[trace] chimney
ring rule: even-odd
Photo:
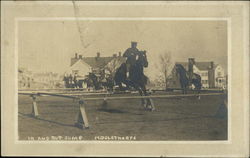
[[[99,59],[100,55],[100,52],[97,52],[97,56]]]
[[[119,57],[121,57],[121,52],[117,53],[119,54]]]
[[[214,62],[210,62],[211,66],[210,64],[210,67],[212,70],[214,67]]]
[[[76,52],[75,54],[75,59],[79,58],[78,57],[78,54]]]
[[[117,57],[117,54],[113,54],[113,57]]]
[[[82,59],[82,55],[79,55],[79,59]]]

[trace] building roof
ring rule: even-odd
[[[103,68],[110,62],[115,58],[124,58],[122,57],[115,57],[111,56],[113,57],[84,57],[81,59],[77,58],[79,59],[72,58],[71,61],[71,66],[75,64],[77,61],[81,60],[86,63],[91,67],[95,69],[96,68]]]
[[[194,66],[195,65],[199,70],[207,70],[211,68],[211,62],[195,62]],[[188,70],[188,62],[176,62],[176,64],[180,64],[183,65],[186,70]]]
[[[93,68],[102,68],[106,66],[114,57],[86,57],[82,59],[82,60]]]

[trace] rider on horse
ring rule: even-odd
[[[131,65],[132,67],[136,62],[137,57],[139,54],[139,50],[135,47],[137,47],[137,42],[131,42],[131,48],[129,48],[124,52],[123,57],[124,57],[128,58],[126,60],[126,68],[127,72],[130,72]]]

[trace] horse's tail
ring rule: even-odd
[[[143,81],[146,86],[148,83],[150,83],[150,82],[149,78],[145,75],[143,75]]]
[[[200,90],[202,86],[201,77],[199,74],[194,74],[196,79],[196,85],[197,85],[196,89]]]
[[[199,84],[198,88],[201,89],[202,85],[201,79],[202,80],[200,75],[199,74],[195,74],[197,75],[198,83]]]

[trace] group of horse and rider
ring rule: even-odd
[[[129,48],[124,52],[123,57],[127,59],[126,60],[125,63],[122,63],[113,76],[106,74],[102,74],[98,76],[94,73],[90,72],[89,74],[84,77],[84,79],[79,80],[79,76],[76,74],[65,75],[63,80],[66,88],[83,88],[83,82],[87,87],[85,88],[89,88],[91,87],[96,90],[103,88],[103,87],[108,89],[109,90],[113,91],[113,86],[118,85],[120,90],[128,90],[135,87],[136,86],[138,81],[135,82],[135,80],[139,80],[140,84],[145,84],[147,79],[143,72],[143,67],[147,67],[148,66],[148,62],[146,56],[146,51],[139,51],[137,48],[137,42],[131,42],[131,48]],[[126,87],[121,86],[124,84]]]
[[[95,78],[94,77],[98,78],[97,77],[97,76],[92,73],[90,73],[83,78],[76,73],[72,74],[74,75],[70,74],[65,74],[64,78],[63,79],[65,86],[65,88],[81,88],[79,89],[83,88],[83,84],[86,84],[88,88],[92,87],[96,89],[98,89],[94,87],[94,82],[93,84]]]
[[[137,91],[138,91],[141,96],[148,96],[149,94],[146,89],[146,85],[148,80],[147,76],[144,73],[144,68],[148,67],[148,64],[147,55],[146,51],[141,51],[137,49],[137,42],[131,42],[131,48],[129,48],[124,52],[123,57],[127,58],[126,59],[126,62],[121,64],[119,68],[117,69],[115,74],[114,77],[115,84],[118,85],[120,90],[124,90],[122,84],[126,84],[125,90],[129,90],[129,89],[133,88]],[[155,108],[153,104],[151,99],[147,98],[141,98],[141,102],[144,108],[148,110],[154,110]]]
[[[148,77],[144,73],[144,68],[148,67],[147,52],[145,51],[138,50],[137,46],[137,42],[131,42],[131,47],[126,50],[123,55],[126,59],[126,61],[120,65],[113,76],[109,76],[105,78],[101,78],[97,77],[94,73],[90,73],[85,79],[81,80],[76,80],[77,76],[72,76],[64,77],[65,83],[68,83],[67,88],[75,88],[73,87],[82,88],[83,83],[87,84],[87,88],[92,87],[96,90],[103,88],[101,87],[105,87],[109,90],[113,91],[113,86],[118,86],[121,91],[134,89],[134,90],[138,91],[141,96],[148,96],[149,94],[146,89],[146,85],[148,81]],[[190,85],[194,85],[195,89],[198,89],[198,94],[202,86],[201,83],[201,78],[198,74],[192,73],[187,72],[181,64],[174,65],[179,78],[180,83],[182,90],[183,88],[183,93],[186,93],[186,90],[189,89]],[[146,107],[152,105],[151,100],[147,98],[147,99],[142,98],[142,104]]]

